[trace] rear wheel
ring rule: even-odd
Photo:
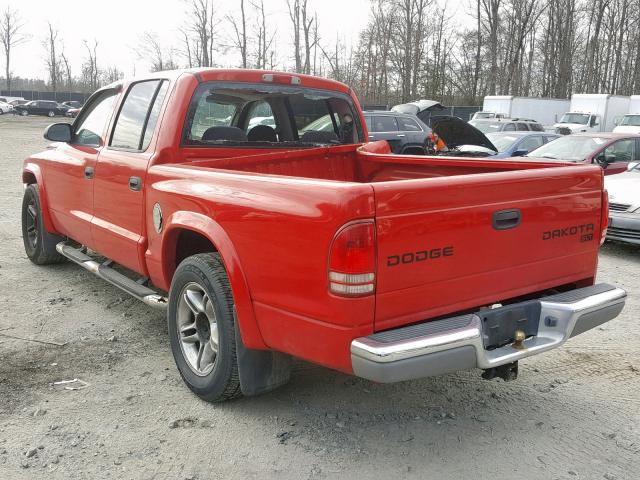
[[[26,110],[21,110],[21,114],[22,116],[26,116],[28,115],[28,111]]]
[[[212,402],[219,402],[241,396],[236,349],[234,303],[226,271],[218,253],[192,255],[184,260],[177,268],[171,286],[168,309],[168,326],[172,352],[179,371],[184,381],[192,391],[205,400]]]
[[[47,117],[53,117],[55,116],[55,112],[53,111],[49,111],[47,115],[49,116]]]
[[[57,235],[49,234],[44,227],[42,219],[42,212],[38,188],[37,184],[31,184],[26,188],[23,199],[22,208],[22,228],[23,240],[25,251],[29,259],[34,263],[38,265],[60,263],[66,259],[56,251],[56,245],[65,239]]]

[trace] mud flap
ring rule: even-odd
[[[245,346],[242,340],[238,325],[237,318],[235,323],[236,341],[236,351],[241,391],[246,396],[253,396],[268,392],[287,383],[290,379],[291,367],[291,357],[285,354],[269,350],[260,350],[250,349]]]

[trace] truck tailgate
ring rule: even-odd
[[[552,168],[523,170],[371,184],[375,193],[378,248],[378,262],[375,330],[381,330],[483,305],[592,277],[595,270],[601,234],[602,171],[596,166],[561,166]]]

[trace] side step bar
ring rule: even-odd
[[[61,242],[56,245],[56,249],[60,254],[134,297],[155,308],[162,309],[166,308],[168,299],[155,291],[131,279],[115,270],[109,266],[112,262],[108,259],[105,263],[100,263],[84,253],[81,249],[73,247],[65,242]]]

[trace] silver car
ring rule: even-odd
[[[605,186],[609,194],[609,224],[607,232],[607,239],[615,240],[640,245],[640,163],[630,163],[627,172],[605,177]]]

